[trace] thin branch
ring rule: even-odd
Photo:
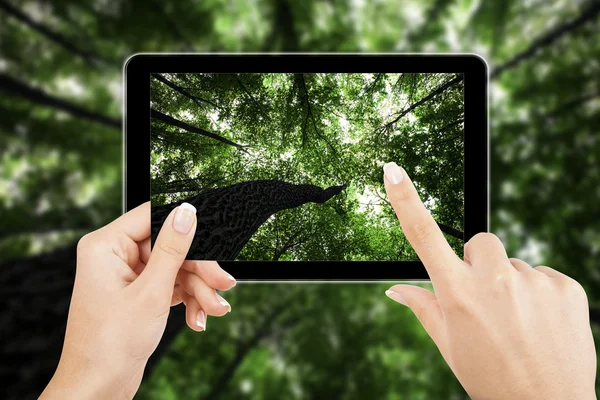
[[[444,132],[448,129],[453,127],[463,122],[464,122],[464,118],[462,118],[448,124],[441,128],[437,130],[435,134],[440,134]]]
[[[33,102],[49,106],[68,113],[76,117],[92,121],[121,130],[121,121],[117,119],[94,112],[86,110],[69,102],[50,95],[39,89],[30,86],[18,80],[1,73],[0,74],[0,91],[4,90],[21,96]]]
[[[370,94],[374,89],[377,84],[385,74],[381,73],[378,73],[372,83],[364,89],[365,94]]]
[[[463,76],[462,74],[445,83],[440,86],[428,95],[425,97],[399,113],[399,115],[393,120],[381,127],[377,129],[377,136],[388,130],[393,128],[396,123],[403,117],[442,92],[463,80]]]
[[[15,18],[65,49],[83,59],[85,62],[94,67],[98,67],[100,63],[104,63],[107,62],[97,55],[78,47],[65,37],[59,33],[54,31],[50,28],[34,20],[4,0],[0,0],[0,9],[2,9],[8,14]]]
[[[223,137],[213,133],[190,125],[182,121],[176,119],[160,112],[152,108],[151,113],[151,118],[154,119],[159,120],[165,123],[185,130],[189,132],[194,133],[217,140],[228,145],[233,146],[242,150],[247,146],[238,144],[227,139]]]
[[[399,77],[394,84],[392,88],[393,89],[395,89],[397,85],[403,81],[405,74],[406,73],[401,73]],[[402,87],[402,84],[399,85]]]
[[[198,102],[203,102],[213,106],[216,108],[221,108],[213,102],[199,97],[191,94],[182,87],[175,84],[160,74],[154,72],[151,76],[181,94],[187,97],[196,103],[200,108],[201,104]]]
[[[490,79],[495,79],[508,70],[515,67],[527,59],[535,55],[541,50],[557,41],[565,35],[583,25],[597,16],[600,12],[600,1],[594,0],[578,17],[557,26],[549,30],[539,37],[526,49],[512,58],[492,70],[490,74]]]

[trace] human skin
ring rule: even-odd
[[[542,399],[546,400],[595,399],[596,353],[590,324],[587,296],[581,285],[571,278],[547,266],[532,267],[522,260],[509,258],[500,240],[492,233],[478,233],[466,243],[463,261],[454,253],[431,215],[424,206],[406,171],[393,163],[384,165],[384,182],[389,200],[399,220],[403,231],[428,271],[435,294],[421,287],[409,285],[394,285],[385,293],[392,299],[407,306],[413,311],[468,394],[473,400],[494,399]]]
[[[150,203],[148,202],[123,215],[111,223],[83,237],[78,243],[76,274],[63,349],[57,370],[39,399],[131,399],[138,390],[147,361],[156,348],[164,332],[171,307],[183,302],[186,308],[186,321],[189,327],[198,332],[206,331],[206,315],[223,316],[232,308],[215,290],[228,290],[236,285],[235,279],[219,267],[216,262],[185,260],[196,226],[195,208],[188,204],[175,208],[165,221],[152,250],[150,248]]]
[[[468,394],[473,400],[530,399],[595,399],[596,356],[589,318],[587,297],[580,284],[560,272],[545,266],[533,267],[520,260],[508,257],[499,239],[490,233],[477,234],[465,246],[465,260],[458,259],[422,202],[408,175],[393,162],[385,166],[384,181],[388,197],[405,234],[426,268],[434,288],[435,294],[423,288],[409,285],[394,285],[385,294],[413,311]],[[190,328],[200,332],[206,328],[205,315],[221,316],[232,309],[214,290],[229,290],[236,282],[215,263],[185,261],[195,226],[195,214],[187,218],[174,218],[177,209],[168,217],[150,254],[150,204],[146,203],[124,215],[112,223],[84,237],[78,247],[76,276],[63,351],[56,373],[40,399],[131,399],[138,389],[147,360],[155,349],[164,331],[170,307],[182,301],[186,304],[186,320]],[[187,220],[190,228],[181,233],[174,229]]]

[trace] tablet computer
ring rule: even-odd
[[[418,189],[422,199],[455,251],[462,257],[464,243],[477,233],[488,230],[488,75],[486,63],[478,56],[470,54],[227,54],[135,54],[124,65],[125,90],[124,115],[124,213],[151,200],[152,244],[169,211],[184,201],[196,206],[198,219],[196,235],[186,258],[197,260],[215,260],[239,281],[346,281],[429,280],[427,272],[403,234],[383,187],[383,164],[393,161],[405,168]]]

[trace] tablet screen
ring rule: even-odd
[[[199,215],[196,236],[187,259],[206,260],[272,261],[417,261],[418,257],[404,236],[394,212],[387,199],[383,184],[383,164],[393,161],[407,170],[426,206],[457,253],[462,255],[464,210],[464,82],[462,74],[452,73],[157,73],[151,75],[151,171],[152,233],[154,239],[170,211],[184,200],[195,206]]]

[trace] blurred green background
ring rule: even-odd
[[[505,243],[510,254],[533,264],[547,264],[581,281],[589,296],[594,332],[598,338],[600,223],[599,129],[600,117],[600,1],[488,1],[452,0],[402,1],[327,0],[295,2],[282,0],[222,1],[18,1],[0,0],[0,293],[1,377],[6,399],[36,398],[50,378],[60,353],[73,276],[76,242],[83,234],[116,218],[121,212],[121,151],[122,65],[132,52],[224,51],[467,52],[482,55],[490,65],[491,189],[491,228]],[[345,399],[456,399],[468,398],[411,312],[383,296],[388,284],[309,284],[299,285],[241,284],[225,295],[235,310],[223,318],[209,319],[206,332],[198,335],[182,325],[176,311],[137,397],[155,399],[199,398],[204,399],[336,398]]]

